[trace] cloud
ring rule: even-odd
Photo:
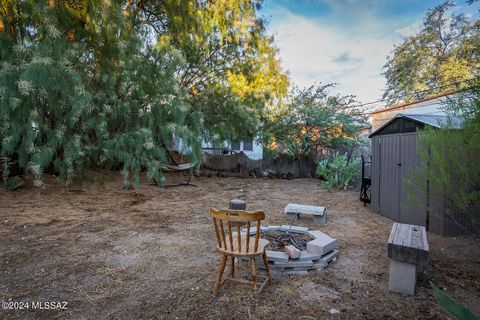
[[[359,57],[354,57],[349,51],[345,51],[332,58],[331,62],[342,63],[359,63],[363,61],[363,58]]]
[[[420,19],[406,26],[394,30],[395,34],[396,34],[402,37],[409,37],[415,35],[419,32],[423,22],[424,21]]]
[[[279,48],[280,56],[284,65],[289,71],[293,83],[302,87],[307,87],[316,82],[321,82],[325,83],[334,82],[339,84],[334,91],[343,94],[355,94],[363,103],[380,98],[385,84],[384,78],[381,74],[383,66],[386,62],[386,57],[393,48],[394,39],[388,38],[368,37],[364,36],[360,37],[330,25],[320,23],[316,20],[297,15],[285,11],[276,19],[271,21],[270,29],[274,34],[276,43]]]

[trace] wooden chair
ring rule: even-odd
[[[265,219],[265,213],[261,211],[250,212],[241,210],[222,210],[210,209],[210,215],[213,219],[214,226],[217,240],[217,249],[222,255],[219,271],[214,288],[214,294],[218,294],[220,287],[226,280],[249,284],[253,284],[253,289],[256,299],[271,278],[266,255],[265,248],[270,242],[259,237],[261,221]],[[235,277],[235,258],[250,258],[252,281]],[[267,274],[267,279],[258,287],[257,278],[256,257],[262,256]],[[231,257],[231,275],[222,281],[222,277],[228,257]],[[257,231],[254,237],[250,237],[250,229],[253,222]],[[241,222],[246,223],[247,229],[246,234],[242,235],[241,230]],[[236,222],[236,232],[232,230],[232,222]],[[226,233],[225,228],[228,229]]]

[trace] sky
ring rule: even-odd
[[[288,71],[292,83],[301,87],[307,87],[315,83],[337,83],[334,93],[355,95],[363,103],[371,102],[381,98],[386,79],[381,74],[387,58],[396,44],[400,44],[403,37],[416,34],[420,29],[423,18],[428,11],[444,1],[422,0],[264,0],[260,14],[268,21],[267,30],[274,37],[284,69]],[[473,17],[478,17],[480,1],[468,6],[463,0],[459,0],[454,10]]]

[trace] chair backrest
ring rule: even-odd
[[[230,253],[249,253],[250,247],[250,235],[251,223],[255,224],[256,229],[254,247],[252,253],[257,251],[259,240],[261,220],[265,220],[265,213],[262,211],[255,211],[251,212],[242,210],[219,210],[211,208],[210,211],[210,215],[213,219],[214,226],[217,240],[218,247],[223,250]],[[246,233],[242,239],[241,231],[241,223],[246,223]],[[236,239],[234,239],[232,231],[232,222],[236,222]],[[242,244],[242,243],[245,238],[246,243]],[[227,232],[226,234],[225,228],[227,228]]]

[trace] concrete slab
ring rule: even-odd
[[[326,211],[325,207],[314,206],[308,205],[293,204],[289,204],[284,208],[284,212],[285,214],[292,213],[298,213],[312,215],[317,215],[321,216],[325,215]]]

